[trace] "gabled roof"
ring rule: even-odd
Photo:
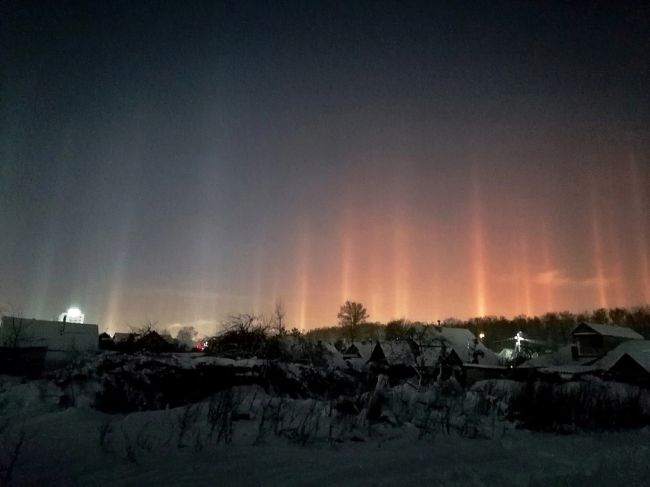
[[[641,354],[641,353],[628,352],[621,356],[617,361],[610,369],[611,370],[626,360],[631,360],[648,373],[650,374],[650,353]]]
[[[116,343],[126,342],[132,336],[134,340],[139,335],[135,333],[117,332],[113,334],[113,341]]]
[[[572,353],[572,345],[566,345],[552,353],[546,354],[542,354],[527,361],[518,367],[523,368],[533,368],[567,366],[576,366],[574,365],[584,366],[595,361],[594,357],[580,357],[574,360]]]
[[[353,357],[360,358],[366,361],[369,359],[375,346],[375,343],[370,341],[366,342],[357,341],[350,344],[342,354],[344,358],[349,358]]]
[[[432,367],[437,365],[439,361],[440,356],[442,352],[442,348],[440,347],[426,346],[428,347],[421,347],[417,356],[416,359],[418,366],[423,367]],[[453,353],[457,355],[453,348],[450,347],[446,349],[448,354]]]
[[[386,341],[379,344],[383,350],[386,360],[389,365],[402,365],[411,366],[415,365],[415,358],[411,346],[406,341]]]
[[[614,325],[593,324],[584,322],[575,327],[570,334],[575,335],[579,335],[583,333],[596,333],[603,336],[607,336],[630,339],[633,340],[643,340],[643,336],[630,328]]]
[[[328,361],[335,367],[342,367],[346,364],[341,354],[336,348],[335,346],[330,343],[322,342],[320,344],[323,349]]]
[[[448,327],[434,326],[429,328],[431,330],[428,338],[444,342],[449,348],[453,349],[463,363],[471,363],[473,358],[470,356],[471,348],[476,347],[476,350],[482,352],[482,356],[478,358],[480,364],[496,365],[500,363],[499,357],[481,342],[477,340],[475,335],[469,329],[458,327]],[[437,354],[435,354],[435,360],[437,360]]]
[[[616,364],[620,360],[623,355],[628,355],[650,372],[650,340],[631,340],[622,343],[610,351],[603,357],[593,364],[603,370],[608,370]]]

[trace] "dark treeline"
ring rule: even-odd
[[[472,318],[465,320],[450,318],[440,322],[441,326],[453,326],[467,328],[477,335],[485,333],[484,344],[497,351],[509,345],[503,341],[514,336],[518,331],[522,331],[527,337],[544,342],[546,347],[554,350],[569,343],[571,330],[579,323],[584,322],[625,326],[635,330],[646,338],[650,338],[650,305],[627,308],[603,308],[577,313],[567,311],[546,313],[540,316],[529,317],[522,314],[511,319],[501,316],[491,316]],[[404,319],[390,321],[386,324],[378,323],[364,323],[357,325],[354,333],[355,339],[392,340],[407,336],[410,331],[422,326],[436,325],[437,323],[412,322]],[[349,337],[349,330],[341,326],[332,326],[307,331],[306,336],[311,340],[318,340],[333,342]]]

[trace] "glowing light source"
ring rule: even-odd
[[[77,307],[70,307],[67,311],[59,315],[59,321],[73,323],[84,323],[84,315],[81,310]]]

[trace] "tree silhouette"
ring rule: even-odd
[[[349,333],[350,339],[354,341],[358,325],[365,322],[369,316],[365,307],[360,303],[347,301],[341,306],[337,317],[341,326],[347,328]]]

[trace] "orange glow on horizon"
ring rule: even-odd
[[[310,264],[310,237],[308,224],[306,222],[300,227],[298,236],[297,263],[297,277],[296,281],[298,286],[297,292],[298,302],[298,319],[297,326],[300,330],[304,330],[308,328],[307,304],[309,297],[309,285],[308,281]]]
[[[646,235],[642,230],[644,191],[633,179],[626,211],[635,216],[639,230],[628,238],[618,218],[619,207],[605,205],[606,192],[588,178],[580,191],[580,203],[569,226],[552,206],[522,199],[509,200],[491,187],[488,175],[476,171],[453,202],[459,208],[452,218],[448,218],[442,197],[438,205],[409,200],[409,190],[402,188],[397,195],[379,202],[351,196],[324,219],[296,218],[285,231],[291,244],[279,249],[264,245],[246,247],[246,260],[238,266],[237,280],[219,288],[218,277],[202,276],[196,289],[164,291],[192,310],[179,318],[218,322],[232,312],[272,314],[274,300],[281,298],[286,308],[286,325],[304,330],[337,324],[337,312],[345,300],[361,302],[367,309],[371,320],[385,323],[394,319],[430,322],[452,318],[466,319],[491,313],[512,317],[521,314],[531,316],[566,310],[576,312],[607,306],[631,306],[650,301],[650,286],[647,265]],[[109,326],[129,303],[129,296],[123,289],[126,267],[114,266],[105,314]],[[196,244],[197,264],[211,258],[208,235]],[[579,241],[578,250],[566,246],[573,240]]]

